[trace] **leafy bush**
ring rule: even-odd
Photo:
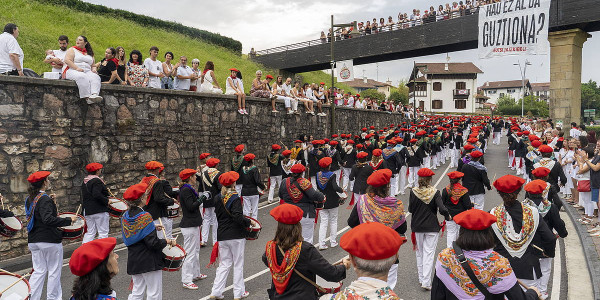
[[[383,101],[386,97],[385,94],[379,92],[375,89],[369,89],[365,90],[360,93],[361,97],[361,98],[370,97],[371,99],[375,99],[379,102]]]

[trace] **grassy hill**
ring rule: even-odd
[[[163,60],[163,56],[166,51],[172,51],[177,59],[181,55],[186,55],[190,64],[193,58],[198,58],[201,62],[201,68],[208,59],[215,63],[215,72],[220,85],[225,87],[225,80],[229,74],[228,69],[234,67],[240,70],[244,76],[244,88],[249,91],[255,71],[259,69],[263,70],[263,78],[267,74],[275,74],[274,70],[269,69],[231,51],[207,42],[191,38],[185,35],[147,26],[143,26],[126,19],[82,12],[70,9],[63,6],[24,0],[0,0],[0,24],[5,24],[11,22],[17,24],[20,30],[19,42],[25,54],[24,67],[32,69],[40,74],[51,69],[49,65],[43,63],[46,49],[58,49],[57,37],[63,34],[68,36],[72,46],[77,35],[86,35],[94,50],[96,61],[103,59],[105,48],[123,46],[128,54],[133,49],[141,50],[144,58],[148,57],[148,51],[151,46],[157,46],[160,50],[159,59]],[[331,77],[322,71],[301,74],[306,82],[329,82]],[[346,86],[339,84],[342,89],[351,90]]]

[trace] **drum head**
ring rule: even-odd
[[[9,289],[3,293],[0,299],[4,300],[5,299],[28,299],[30,292],[30,287],[28,281],[25,279],[21,280]],[[6,273],[0,272],[0,292],[6,288],[20,278]]]
[[[324,288],[333,290],[341,288],[342,284],[341,282],[329,282],[317,275],[316,278],[316,283],[320,286]]]
[[[173,205],[167,207],[167,209],[169,209],[174,210],[179,209],[180,205],[178,203],[174,203]]]
[[[168,245],[161,251],[168,257],[173,258],[180,258],[185,256],[185,252],[181,246],[177,245],[172,247]]]
[[[124,211],[128,209],[128,205],[123,201],[119,199],[109,199],[109,202],[114,201],[108,205],[115,209],[120,211]]]
[[[22,229],[22,225],[20,221],[15,217],[10,217],[6,218],[1,218],[1,221],[9,228],[15,230],[20,230]]]
[[[73,216],[77,217],[76,221],[71,225],[62,227],[60,228],[67,230],[76,230],[84,227],[85,223],[85,219],[80,215],[78,215],[74,213],[61,213],[57,215],[59,216],[57,217],[65,218],[69,218]]]

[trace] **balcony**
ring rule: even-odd
[[[415,96],[413,91],[410,91],[409,93],[409,98],[416,97],[427,97],[427,92],[426,90],[424,91],[417,90],[416,93],[416,95]]]
[[[466,97],[470,96],[470,89],[454,89],[453,92],[454,97],[462,97],[466,98]]]

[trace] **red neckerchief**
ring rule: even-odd
[[[76,46],[73,46],[73,48],[79,51],[85,55],[87,55],[87,51],[84,47],[83,49]]]
[[[373,170],[377,170],[381,165],[384,160],[382,159],[375,165],[373,165],[373,161],[372,161],[369,163],[370,165],[373,169]]]
[[[118,59],[114,58],[106,60],[109,61],[111,61],[115,63],[116,66],[120,65],[119,64],[119,63]]]

